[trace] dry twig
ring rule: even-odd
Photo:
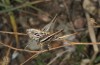
[[[94,53],[91,59],[90,64],[91,65],[94,60],[95,60],[96,56],[99,51],[98,46],[94,43],[96,43],[96,38],[93,26],[91,22],[95,20],[92,18],[90,18],[89,14],[87,12],[85,13],[86,15],[88,26],[89,33],[91,40],[95,45],[93,45]]]

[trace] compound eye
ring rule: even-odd
[[[34,35],[39,36],[41,36],[37,33],[34,33]]]

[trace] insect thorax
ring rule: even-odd
[[[26,30],[28,35],[29,35],[30,39],[36,40],[40,40],[44,38],[49,35],[49,33],[35,29],[28,29]]]

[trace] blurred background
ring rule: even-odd
[[[100,0],[0,0],[0,65],[100,65],[100,57],[99,53],[100,46],[98,45],[83,44],[83,46],[81,43],[99,43],[100,41]],[[52,48],[57,48],[53,50],[43,51],[45,52],[37,53],[41,50],[34,50],[36,49],[35,48],[39,47],[32,42],[30,43],[33,44],[28,47],[33,47],[35,49],[26,49],[26,50],[35,52],[35,53],[24,51],[25,46],[28,44],[30,39],[26,31],[28,29],[36,29],[38,30],[47,29],[45,30],[50,29],[47,31],[45,31],[50,33],[49,35],[54,33],[62,29],[63,30],[58,36],[68,35],[76,33],[78,33],[78,34],[67,37],[68,36],[64,37],[64,40],[53,41],[51,44]],[[65,46],[63,45],[70,44],[70,43],[71,42],[79,42],[80,44],[79,45],[75,45]],[[71,41],[69,42],[66,40]],[[57,47],[58,47],[60,48],[58,49]],[[64,46],[62,47],[59,46]]]

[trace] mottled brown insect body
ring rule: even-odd
[[[63,31],[61,30],[56,32],[52,34],[51,34],[47,32],[42,31],[35,29],[27,29],[26,32],[27,30],[27,34],[28,34],[30,39],[28,40],[32,40],[34,41],[32,42],[37,41],[35,42],[37,45],[40,44],[42,49],[44,45],[46,47],[49,46],[50,42],[54,40],[55,37],[56,39],[55,35],[59,34],[59,33]],[[28,46],[27,44],[26,48]],[[33,42],[32,44],[34,44]],[[29,42],[29,44],[30,44],[30,43]]]

